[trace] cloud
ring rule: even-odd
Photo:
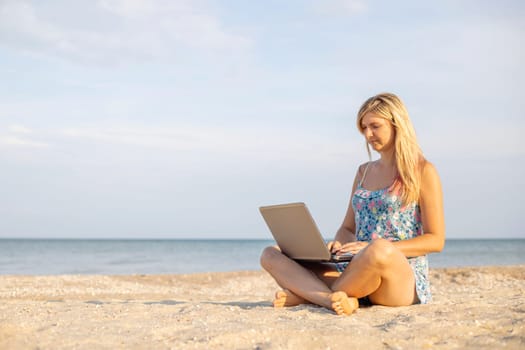
[[[119,126],[103,128],[96,127],[88,128],[69,128],[60,130],[60,135],[73,140],[91,142],[108,145],[120,145],[143,148],[151,148],[163,151],[179,151],[202,152],[210,154],[221,154],[231,156],[249,156],[261,159],[294,159],[311,161],[335,159],[344,155],[351,147],[344,141],[329,141],[314,133],[282,129],[278,131],[273,128],[233,128],[184,126],[157,127],[143,126]]]
[[[361,14],[367,12],[368,8],[367,1],[363,0],[317,0],[312,3],[312,7],[315,12],[325,15],[336,16],[353,16]]]
[[[7,148],[46,148],[50,145],[48,143],[32,138],[33,130],[21,125],[16,124],[12,124],[7,127],[5,131],[0,131],[0,148],[6,149]]]
[[[0,135],[0,145],[5,146],[25,147],[36,148],[41,148],[46,147],[49,145],[48,144],[30,140],[29,139],[13,136],[8,136]]]
[[[193,150],[213,148],[213,143],[212,138],[207,131],[188,128],[174,128],[136,127],[123,126],[119,127],[114,127],[100,128],[96,127],[88,128],[67,128],[60,131],[61,134],[71,139],[106,144],[135,146],[151,148],[157,148],[175,150]]]
[[[38,54],[50,55],[77,62],[100,65],[124,63],[129,61],[170,60],[186,54],[187,50],[202,50],[209,53],[241,51],[250,46],[250,39],[240,34],[230,33],[213,13],[200,2],[180,0],[175,1],[155,0],[148,1],[130,0],[103,0],[72,3],[53,8],[52,4],[26,0],[7,0],[0,3],[0,43],[16,49]]]
[[[7,126],[7,129],[9,132],[23,134],[31,134],[33,131],[30,129],[22,125],[14,124]]]
[[[515,123],[513,128],[506,125],[498,125],[497,121],[479,120],[474,121],[465,119],[458,119],[451,124],[446,122],[435,124],[419,130],[418,135],[422,145],[423,151],[432,159],[433,157],[468,158],[480,159],[510,157],[521,157],[525,156],[525,150],[521,145],[521,139],[525,129],[525,123]]]

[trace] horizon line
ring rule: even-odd
[[[74,240],[83,241],[129,241],[206,241],[276,241],[272,238],[254,238],[224,237],[192,237],[194,238],[186,237],[0,237],[0,241],[5,240],[67,240],[76,241]],[[453,241],[460,240],[525,240],[525,237],[451,237],[445,239],[445,241],[449,240]]]

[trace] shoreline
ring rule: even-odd
[[[351,316],[337,316],[328,310],[310,304],[275,310],[270,303],[278,286],[264,271],[213,272],[209,273],[144,275],[0,275],[0,349],[32,348],[53,349],[133,348],[190,349],[254,348],[263,349],[292,348],[340,348],[348,346],[363,346],[374,348],[501,348],[516,349],[525,348],[525,265],[502,266],[430,268],[430,277],[433,300],[430,304],[394,308],[378,306],[360,308]]]

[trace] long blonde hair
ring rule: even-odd
[[[364,135],[364,131],[361,124],[363,118],[367,113],[371,112],[378,115],[389,121],[394,128],[395,132],[395,158],[398,175],[397,181],[401,184],[401,198],[403,203],[407,204],[418,201],[421,185],[421,174],[425,159],[417,140],[415,131],[406,108],[402,101],[396,95],[389,93],[381,93],[366,100],[361,107],[357,116],[357,126],[359,131]],[[367,142],[367,148],[368,154],[371,160],[371,154],[370,147]]]

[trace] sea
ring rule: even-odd
[[[260,270],[259,257],[264,247],[275,244],[272,240],[173,240],[69,239],[0,239],[0,275],[46,275],[69,274],[177,274],[250,270]],[[525,239],[471,240],[448,239],[442,252],[429,255],[430,267],[457,267],[515,265],[525,264]]]

